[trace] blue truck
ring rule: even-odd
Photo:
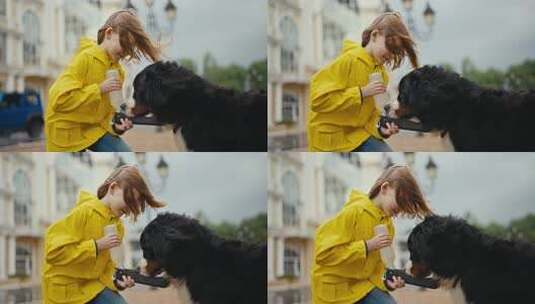
[[[42,136],[44,123],[43,116],[43,111],[40,94],[32,90],[28,90],[23,93],[5,93],[0,91],[0,132],[4,133],[9,132],[25,130],[28,134],[30,138],[35,139]]]

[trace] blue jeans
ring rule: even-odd
[[[370,136],[370,137],[359,146],[352,151],[353,152],[392,152],[391,148],[382,140],[380,140]]]
[[[374,288],[371,292],[366,295],[363,299],[356,303],[357,304],[396,304],[396,302],[392,296],[386,292],[383,291],[377,288]]]
[[[114,135],[107,133],[103,136],[96,142],[91,146],[87,149],[96,152],[131,152],[131,150],[127,144],[119,137]]]
[[[108,288],[105,288],[92,300],[87,304],[127,304],[127,303],[123,297],[118,293]]]

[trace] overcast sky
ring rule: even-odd
[[[429,0],[430,4],[436,13],[434,30],[431,40],[418,43],[421,64],[451,63],[458,72],[460,70],[461,62],[464,57],[469,57],[478,68],[488,68],[493,67],[504,70],[511,65],[520,63],[527,59],[535,59],[535,19],[532,14],[535,10],[535,1],[529,0],[511,0],[507,1],[495,0],[449,0],[445,1]],[[421,16],[427,1],[414,1],[415,9],[418,19],[422,20]],[[394,10],[402,11],[401,1],[391,0],[392,6]],[[421,29],[423,24],[419,23]]]
[[[262,212],[267,212],[267,198],[266,194],[267,176],[267,159],[265,153],[147,153],[148,158],[146,168],[150,168],[148,172],[149,178],[154,181],[159,181],[155,168],[160,156],[164,155],[165,160],[169,165],[169,176],[165,188],[156,195],[168,203],[167,211],[187,214],[193,216],[200,210],[207,216],[210,221],[217,222],[224,220],[237,223],[244,218],[250,217]],[[133,154],[122,154],[126,162],[135,163]],[[154,182],[154,189],[158,189],[158,183]]]
[[[206,51],[212,52],[219,64],[224,65],[235,63],[246,66],[254,61],[266,58],[266,34],[267,0],[181,0],[174,2],[177,7],[177,20],[175,26],[174,42],[168,53],[171,58],[194,58],[199,65]],[[168,1],[157,0],[154,5],[154,9],[159,15],[160,22],[164,21],[163,9]],[[146,13],[144,1],[140,0],[131,1],[138,9],[139,13],[144,20]]]
[[[458,216],[463,216],[468,211],[473,214],[480,223],[487,224],[492,220],[501,224],[508,224],[511,219],[517,219],[529,213],[535,213],[535,153],[417,153],[415,166],[422,181],[425,181],[425,166],[430,154],[438,167],[438,173],[436,182],[432,192],[428,196],[435,212],[442,215],[452,214]],[[393,153],[394,162],[404,163],[404,156],[399,153]]]

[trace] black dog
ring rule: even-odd
[[[146,226],[141,236],[140,242],[144,257],[147,262],[146,272],[150,275],[155,275],[164,269],[169,276],[184,280],[194,302],[201,304],[215,304],[267,303],[267,253],[266,246],[249,245],[239,241],[222,239],[203,226],[196,220],[183,215],[165,213],[160,215]]]
[[[267,97],[265,92],[247,92],[243,93],[230,89],[220,87],[210,83],[186,68],[178,66],[175,62],[157,62],[148,66],[137,75],[134,80],[134,92],[135,106],[132,110],[134,116],[140,116],[152,112],[160,122],[174,125],[176,130],[180,129],[188,150],[195,151],[267,151]]]
[[[448,133],[455,149],[459,151],[535,151],[535,138],[533,134],[534,129],[532,122],[535,115],[535,90],[516,92],[483,88],[453,72],[449,72],[440,67],[424,66],[413,71],[403,77],[399,85],[399,107],[396,111],[397,116],[401,118],[418,118],[423,125],[429,128]]]
[[[411,273],[417,277],[425,277],[431,273],[442,279],[454,279],[455,285],[459,283],[468,303],[478,304],[521,303],[535,302],[535,291],[533,287],[535,268],[535,245],[519,241],[502,240],[485,234],[473,226],[460,219],[452,217],[431,216],[427,218],[413,229],[408,240],[408,246],[412,263]]]

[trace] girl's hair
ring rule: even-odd
[[[434,213],[429,208],[417,183],[414,177],[410,171],[409,167],[401,165],[394,165],[385,170],[381,176],[377,180],[370,190],[368,194],[371,200],[376,197],[379,193],[383,184],[387,182],[395,189],[396,195],[396,202],[403,214],[412,217],[418,217],[423,218]]]
[[[166,205],[164,202],[156,200],[150,191],[144,179],[137,168],[131,165],[123,165],[115,170],[104,182],[97,190],[97,198],[102,199],[107,193],[111,183],[116,182],[123,191],[125,203],[131,212],[135,221],[138,215],[144,212],[146,203],[151,207],[156,208],[162,207]],[[139,200],[136,200],[134,193],[134,188],[139,194]]]
[[[369,43],[373,31],[376,30],[380,34],[385,36],[385,44],[387,49],[393,54],[393,58],[388,61],[388,64],[394,69],[398,68],[401,64],[406,55],[408,56],[414,69],[418,67],[418,60],[415,48],[416,48],[416,44],[412,39],[407,28],[402,19],[400,14],[396,12],[388,12],[380,15],[366,28],[362,34],[362,46],[364,47]]]
[[[153,44],[136,15],[131,10],[119,10],[110,16],[102,27],[98,30],[97,39],[98,44],[102,43],[105,37],[105,32],[108,28],[112,28],[113,31],[118,34],[121,47],[124,50],[122,56],[128,60],[133,59],[140,60],[141,54],[155,62],[160,59],[160,50]]]

